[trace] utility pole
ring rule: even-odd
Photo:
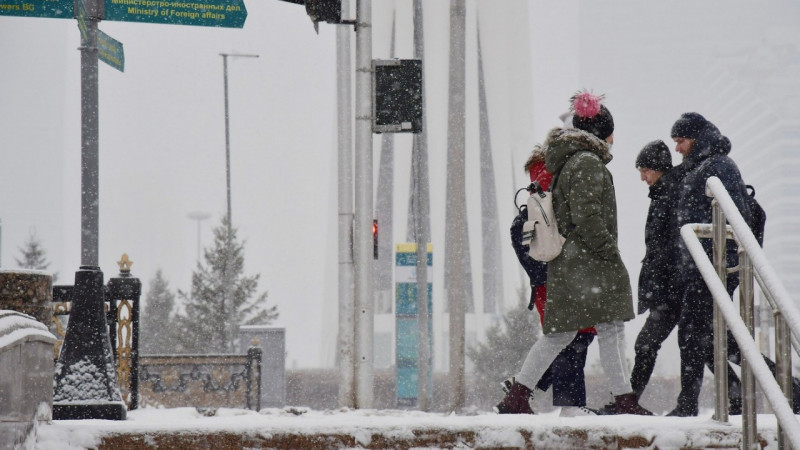
[[[357,0],[356,49],[356,113],[355,135],[356,139],[355,160],[355,209],[354,236],[356,329],[355,337],[356,345],[356,407],[363,409],[373,408],[373,350],[374,306],[372,269],[373,263],[372,241],[373,205],[372,109],[372,23],[371,0]]]
[[[465,187],[465,19],[465,0],[451,0],[449,76],[447,173],[446,178],[447,197],[446,212],[449,227],[458,230],[467,230]],[[458,411],[465,406],[465,316],[467,293],[468,236],[464,233],[451,232],[446,234],[445,259],[451,266],[447,298],[449,309],[449,367],[451,388],[450,393],[451,410]]]
[[[355,323],[353,261],[353,141],[351,53],[351,37],[349,28],[339,26],[336,31],[337,53],[338,162],[338,232],[339,282],[338,293],[339,303],[338,356],[337,361],[340,375],[339,388],[339,407],[355,407],[355,376],[354,341]],[[349,12],[350,0],[342,0],[342,9]]]
[[[226,252],[226,263],[223,276],[225,280],[225,298],[223,302],[223,307],[228,309],[222,312],[227,315],[227,321],[225,342],[229,352],[233,352],[234,328],[235,328],[233,312],[233,283],[231,271],[232,231],[231,182],[230,145],[229,116],[228,85],[228,66],[227,61],[228,57],[237,57],[258,58],[260,55],[250,54],[236,54],[220,53],[223,59],[224,85],[225,140],[227,202],[227,229]]]
[[[423,92],[423,127],[422,132],[413,136],[412,163],[414,177],[412,181],[414,188],[412,200],[413,208],[413,224],[414,236],[417,248],[417,262],[416,267],[418,302],[418,385],[417,389],[418,407],[422,412],[430,410],[431,386],[431,335],[429,325],[431,312],[429,308],[428,283],[427,244],[430,240],[428,160],[427,149],[427,126]],[[424,62],[423,19],[422,0],[414,0],[413,4],[414,44],[414,57]]]

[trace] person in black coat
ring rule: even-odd
[[[747,223],[751,222],[751,212],[745,199],[747,193],[744,181],[736,164],[728,155],[731,150],[731,143],[716,126],[696,112],[682,114],[672,127],[671,135],[676,144],[676,151],[682,155],[685,174],[681,186],[676,212],[677,226],[692,223],[711,223],[711,198],[705,194],[706,182],[712,175],[718,177]],[[704,364],[713,370],[713,299],[682,239],[680,239],[679,279],[683,286],[681,313],[678,325],[678,337],[681,359],[681,389],[675,409],[668,414],[672,416],[695,416],[698,412],[698,399],[702,383]],[[733,415],[741,410],[740,388],[730,387],[740,381],[729,366],[729,398]],[[732,334],[727,332],[728,361],[739,364],[741,360],[741,352]],[[728,268],[738,266],[737,245],[728,239],[726,251],[726,263]],[[800,381],[795,378],[793,382],[793,408],[796,414],[800,409]],[[738,272],[727,275],[727,291],[730,296],[738,285]],[[712,245],[710,239],[702,239],[702,243],[708,257],[712,259]],[[775,363],[763,357],[774,375]]]
[[[631,376],[631,386],[637,398],[641,396],[652,374],[655,365],[657,354],[662,344],[676,326],[680,317],[680,307],[682,291],[677,278],[678,244],[679,239],[675,222],[675,208],[677,201],[677,193],[683,174],[682,167],[673,167],[669,149],[663,141],[658,140],[646,144],[637,156],[635,164],[640,173],[640,178],[648,184],[650,202],[645,228],[645,240],[646,252],[643,260],[638,282],[638,314],[650,313],[638,335],[635,344],[635,361]]]

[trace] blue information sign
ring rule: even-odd
[[[397,407],[415,407],[417,403],[419,376],[418,351],[419,335],[418,312],[418,293],[416,272],[417,248],[415,243],[396,244],[395,262],[396,282],[395,294],[396,336],[396,377]],[[432,267],[433,260],[432,245],[428,244],[427,249],[428,283],[427,287],[428,295],[428,334],[432,335]],[[430,386],[432,380],[430,372],[426,378]],[[427,392],[433,392],[430,387]],[[427,366],[432,368],[432,363]]]

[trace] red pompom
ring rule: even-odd
[[[580,118],[592,118],[600,112],[601,108],[601,102],[604,96],[597,96],[587,91],[583,91],[576,94],[572,97],[572,109]]]

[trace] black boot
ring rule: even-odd
[[[689,417],[698,415],[698,407],[690,408],[692,407],[683,406],[679,404],[678,406],[667,414],[667,416],[676,417]]]
[[[534,414],[533,410],[530,407],[529,401],[531,394],[531,390],[527,387],[519,383],[512,379],[510,387],[504,399],[495,407],[495,411],[499,414]]]
[[[616,414],[628,414],[652,416],[654,414],[638,404],[638,400],[635,393],[631,392],[631,393],[615,396],[615,408]]]

